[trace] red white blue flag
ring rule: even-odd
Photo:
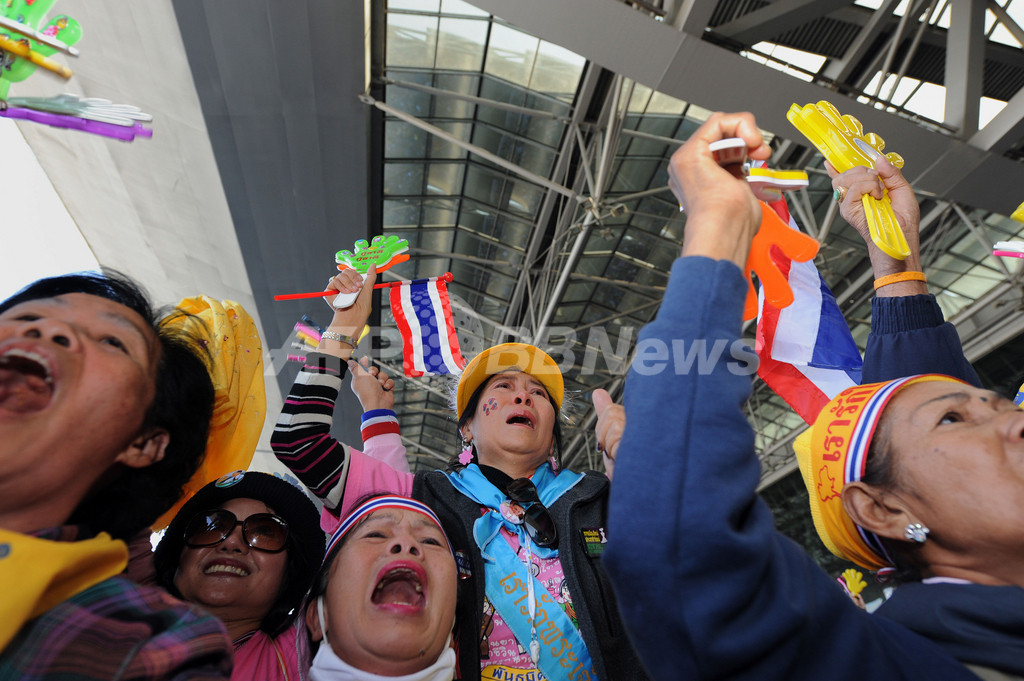
[[[391,309],[403,340],[403,369],[406,376],[416,377],[428,374],[447,374],[460,372],[466,363],[461,355],[445,281],[440,279],[431,279],[408,282],[392,286],[390,292]]]
[[[759,305],[755,349],[760,359],[758,375],[808,423],[812,424],[824,406],[842,390],[861,383],[862,358],[846,322],[831,291],[811,261],[801,263],[792,261],[777,249],[772,248],[772,259],[787,279],[794,295],[794,303],[780,310],[764,302],[763,290],[759,295]],[[794,229],[799,229],[789,212],[786,202],[781,200],[769,205]]]

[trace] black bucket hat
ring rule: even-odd
[[[181,597],[173,583],[185,545],[184,532],[189,521],[195,514],[218,508],[231,499],[250,498],[263,502],[288,523],[287,566],[280,595],[262,621],[260,629],[274,637],[290,624],[308,590],[319,567],[325,551],[325,534],[320,528],[317,508],[304,492],[295,485],[283,479],[267,473],[240,470],[226,475],[202,488],[185,503],[169,525],[154,553],[154,565],[158,583],[177,597]]]

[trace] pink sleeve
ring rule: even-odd
[[[387,465],[396,471],[409,474],[410,470],[406,454],[406,450],[398,433],[387,433],[368,438],[363,442],[364,449],[363,453],[367,456]]]
[[[338,506],[339,515],[335,515],[325,506],[321,514],[321,528],[328,533],[333,533],[340,523],[340,519],[346,517],[353,507],[355,502],[365,495],[378,492],[397,494],[407,496],[411,495],[414,475],[408,471],[407,463],[404,471],[398,471],[384,463],[371,457],[364,453],[350,448],[350,457],[341,502]]]

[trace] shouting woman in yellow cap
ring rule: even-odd
[[[609,517],[611,539],[603,560],[614,582],[623,616],[645,664],[655,678],[858,681],[864,679],[1024,679],[1024,414],[1009,401],[949,377],[926,375],[850,388],[834,398],[812,426],[801,464],[819,531],[832,551],[871,570],[892,565],[915,581],[902,585],[875,615],[861,610],[803,550],[775,530],[768,507],[756,494],[760,474],[753,434],[742,407],[750,392],[751,378],[723,359],[705,372],[677,373],[668,355],[660,367],[649,364],[626,379],[625,407],[628,420],[618,451]],[[642,332],[640,343],[687,348],[695,341],[728,344],[741,337],[747,255],[761,215],[746,182],[716,164],[708,145],[724,138],[742,137],[752,158],[765,158],[769,152],[751,114],[714,114],[675,155],[670,166],[671,184],[688,212],[682,257],[676,261],[658,317]]]
[[[453,400],[463,444],[447,469],[413,475],[393,469],[334,440],[329,434],[334,406],[345,367],[362,381],[366,370],[350,360],[357,332],[366,323],[375,273],[370,272],[353,307],[336,312],[317,354],[312,352],[287,399],[272,440],[276,455],[326,503],[321,525],[332,532],[360,497],[369,492],[391,491],[425,502],[437,513],[455,549],[460,578],[455,644],[462,678],[519,679],[648,679],[621,625],[614,595],[599,558],[608,539],[605,525],[609,487],[608,477],[597,473],[580,474],[560,468],[560,415],[564,394],[563,376],[553,359],[533,345],[509,343],[488,348],[472,360],[461,373]],[[396,430],[397,419],[386,400],[364,415],[363,437]],[[344,271],[329,284],[332,290],[355,291],[358,278]],[[377,374],[375,380],[387,390],[389,382]]]

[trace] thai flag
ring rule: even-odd
[[[461,355],[445,281],[436,278],[402,283],[391,287],[390,298],[391,309],[403,340],[403,369],[406,376],[416,377],[428,374],[444,374],[457,373],[467,364]]]
[[[861,383],[862,358],[846,322],[831,291],[811,261],[800,263],[791,261],[778,250],[773,248],[771,257],[788,281],[794,296],[794,303],[780,311],[764,301],[763,290],[759,295],[759,305],[755,349],[760,359],[758,375],[808,423],[812,424],[824,406],[842,390]],[[786,202],[781,200],[769,205],[794,229],[799,229],[789,212]]]

